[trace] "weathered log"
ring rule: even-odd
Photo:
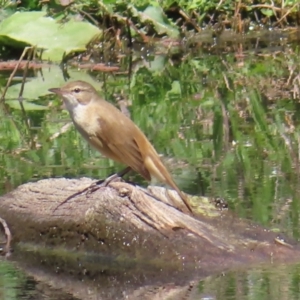
[[[81,180],[49,179],[23,185],[0,199],[0,216],[6,220],[12,232],[15,253],[11,256],[32,275],[36,274],[38,279],[51,277],[52,285],[63,288],[81,298],[88,286],[74,283],[79,278],[89,282],[98,291],[95,280],[101,278],[102,282],[105,273],[107,291],[112,289],[111,276],[118,282],[120,290],[113,287],[116,300],[124,291],[132,295],[140,287],[146,284],[167,284],[171,282],[183,287],[189,285],[191,281],[206,275],[244,264],[252,264],[271,261],[288,261],[299,259],[299,247],[278,239],[278,235],[238,218],[228,211],[219,211],[205,198],[191,196],[191,203],[195,210],[195,217],[182,213],[170,205],[180,200],[175,192],[156,187],[149,187],[147,192],[140,188],[124,182],[114,182],[88,195],[84,194],[73,198],[58,208],[53,214],[53,209],[69,195],[83,189],[92,183],[91,179],[83,178]],[[40,275],[41,262],[46,270]],[[39,272],[33,270],[34,266],[39,268]],[[124,283],[131,281],[130,287]],[[105,288],[102,284],[101,291]]]

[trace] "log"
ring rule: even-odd
[[[73,198],[53,212],[54,208],[70,195],[91,185],[93,181],[87,178],[75,179],[55,178],[22,185],[15,190],[1,197],[0,206],[0,216],[5,219],[12,233],[14,254],[9,258],[15,261],[29,274],[82,299],[96,299],[86,297],[87,290],[92,291],[94,296],[105,291],[113,295],[114,299],[122,299],[125,293],[132,296],[142,289],[151,290],[155,287],[170,284],[179,292],[190,287],[193,282],[210,274],[243,265],[252,265],[264,262],[290,262],[299,259],[299,246],[293,241],[284,240],[277,234],[244,220],[237,218],[232,212],[219,210],[204,197],[190,197],[190,201],[195,212],[195,217],[186,214],[173,207],[173,203],[181,201],[176,192],[159,187],[149,187],[145,189],[122,181],[110,183],[107,187],[102,187],[93,193],[79,195]],[[103,283],[100,288],[96,283],[99,278]],[[84,278],[85,284],[80,284]],[[118,288],[114,285],[118,281]]]

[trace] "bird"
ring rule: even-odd
[[[76,128],[86,141],[104,156],[115,161],[126,165],[125,173],[129,170],[133,170],[138,173],[149,182],[153,177],[173,188],[179,195],[183,202],[185,208],[188,212],[193,214],[192,208],[188,202],[187,196],[179,189],[167,169],[164,165],[155,149],[145,135],[133,121],[112,104],[99,96],[95,88],[90,84],[84,81],[79,80],[69,82],[59,88],[51,88],[49,91],[56,94],[62,99],[67,110]]]

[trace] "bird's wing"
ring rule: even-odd
[[[147,180],[152,180],[149,172],[146,168],[144,164],[144,159],[138,144],[136,141],[135,137],[137,134],[140,138],[140,134],[144,135],[143,134],[130,119],[125,116],[119,111],[113,118],[99,118],[98,120],[101,130],[97,133],[97,138],[101,140],[102,144],[106,146],[112,153],[112,157],[117,157],[119,161],[126,165],[130,167],[134,170],[139,173]]]

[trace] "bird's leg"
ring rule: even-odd
[[[95,191],[101,187],[105,187],[109,185],[108,184],[114,181],[119,178],[121,178],[128,173],[132,169],[129,167],[124,168],[126,169],[121,170],[121,171],[111,175],[108,177],[106,179],[97,181],[94,183],[89,187],[87,188],[89,189],[88,194],[95,192]]]
[[[88,194],[90,194],[94,192],[99,189],[99,188],[108,186],[108,184],[114,181],[118,178],[121,178],[131,170],[131,168],[130,167],[126,167],[126,168],[117,173],[114,174],[110,176],[103,180],[99,180],[93,183],[89,186],[86,188],[73,194],[68,197],[62,202],[56,206],[53,210],[53,212],[54,212],[61,206],[67,202],[71,199],[86,192]]]
[[[105,179],[99,180],[92,184],[93,185],[97,185],[106,186],[111,182],[118,178],[121,178],[128,173],[131,169],[130,167],[126,167],[125,169],[121,170],[121,171],[111,175]]]

